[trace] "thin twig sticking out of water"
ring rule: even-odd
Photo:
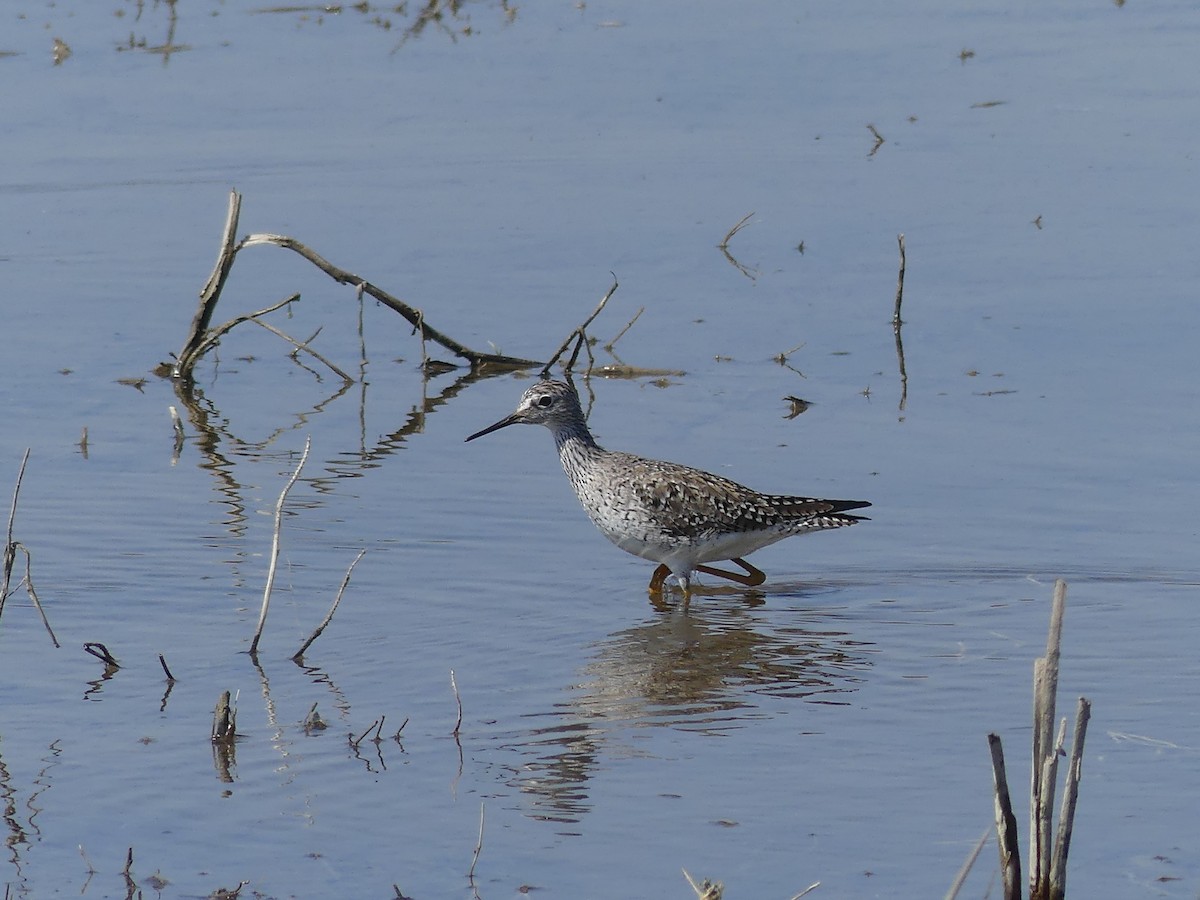
[[[6,539],[3,550],[3,577],[0,581],[0,614],[2,614],[5,601],[9,593],[9,587],[12,569],[15,561],[16,545],[13,539],[14,524],[20,489],[30,452],[28,447],[23,456],[14,488],[8,521]]]
[[[726,250],[731,239],[743,228],[747,225],[756,213],[752,211],[737,222],[728,232],[718,246],[719,249]]]
[[[452,734],[456,739],[459,737],[463,715],[462,703],[456,681],[455,673],[452,668],[450,671],[450,679],[457,707],[457,719]]]
[[[945,900],[955,900],[970,871],[983,848],[992,834],[992,826],[989,825],[978,840],[959,871],[945,896]]]
[[[739,270],[742,274],[752,281],[756,280],[757,272],[739,261],[730,253],[728,246],[730,240],[749,223],[755,213],[752,211],[736,223],[717,246],[729,263]]]
[[[901,311],[906,264],[906,250],[904,233],[898,234],[899,256],[898,282],[897,286],[892,323],[893,327],[897,354],[901,387],[901,396],[898,409],[903,412],[906,406],[907,394],[907,375],[901,333],[902,322]]]
[[[280,535],[284,502],[288,493],[297,480],[306,461],[310,450],[311,438],[306,438],[305,446],[298,464],[282,491],[276,504],[271,554],[267,579],[259,619],[249,652],[252,657],[256,657],[267,614],[276,571],[280,548]]]
[[[364,547],[358,554],[349,567],[345,575],[331,607],[323,620],[311,635],[292,657],[293,661],[300,662],[303,658],[304,654],[311,645],[323,632],[330,622],[336,610],[349,583],[352,572],[367,551]]]
[[[474,874],[476,866],[482,849],[484,832],[485,816],[485,804],[481,802],[479,829],[477,843],[474,849],[471,865],[468,874],[469,882],[475,892]]]

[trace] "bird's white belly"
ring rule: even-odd
[[[787,532],[764,531],[728,533],[707,536],[701,541],[631,535],[622,529],[607,527],[607,523],[593,517],[594,522],[605,536],[618,547],[638,557],[665,564],[674,571],[689,571],[699,564],[742,557],[787,536]]]

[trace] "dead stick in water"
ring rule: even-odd
[[[303,657],[305,652],[311,645],[323,632],[330,622],[337,608],[348,585],[353,570],[366,553],[367,549],[362,549],[350,565],[345,575],[331,607],[323,620],[312,634],[292,657],[293,661],[299,662]]]
[[[988,739],[992,762],[994,782],[995,820],[1004,898],[1010,900],[1020,897],[1020,855],[1016,821],[1007,782],[1006,770],[1001,740],[998,734],[990,733]]]
[[[902,413],[905,409],[907,398],[907,376],[905,359],[901,333],[902,324],[901,311],[906,264],[906,250],[904,233],[898,234],[899,256],[898,282],[895,300],[893,320],[892,320],[901,387],[901,397],[899,403],[899,408]]]
[[[61,647],[44,611],[34,586],[31,571],[31,555],[28,549],[18,542],[17,546],[25,557],[25,575],[23,580],[28,594],[33,602],[56,649]]]
[[[753,210],[737,222],[729,231],[718,246],[719,249],[726,250],[729,242],[740,230],[746,226],[755,214]]]
[[[1028,870],[1031,899],[1044,897],[1049,884],[1053,808],[1058,755],[1061,751],[1054,739],[1055,731],[1056,701],[1066,589],[1066,582],[1059,578],[1055,583],[1045,656],[1034,661],[1034,710],[1030,809],[1030,856]]]
[[[459,736],[463,715],[463,711],[462,704],[457,685],[454,670],[450,669],[450,679],[458,711],[456,723],[452,733],[456,738]]]
[[[235,245],[237,227],[240,215],[241,195],[235,190],[231,190],[228,204],[227,217],[217,260],[213,270],[200,295],[200,302],[184,345],[177,357],[172,373],[175,378],[186,378],[201,353],[201,346],[205,341],[212,315],[230,271],[237,251]]]
[[[276,571],[280,548],[280,535],[284,502],[288,493],[299,477],[309,453],[312,438],[307,438],[299,463],[281,492],[276,505],[270,562],[259,619],[249,652],[252,657],[256,656],[267,614]]]
[[[341,378],[346,385],[353,384],[354,379],[337,366],[311,347],[309,343],[313,338],[303,342],[297,340],[281,330],[257,318],[251,318],[251,321],[290,343],[296,348],[296,352],[301,351],[307,353],[323,364]]]
[[[540,377],[544,378],[548,377],[550,371],[553,366],[576,338],[586,341],[586,328],[596,319],[618,287],[618,283],[614,272],[609,274],[613,275],[614,280],[612,285],[583,323],[570,333],[540,371]],[[576,357],[579,351],[576,347]]]
[[[945,896],[945,900],[955,900],[970,871],[973,867],[979,855],[992,833],[993,827],[989,826],[974,845],[956,876]]]
[[[477,843],[474,850],[471,865],[468,873],[469,883],[474,884],[474,873],[482,849],[484,832],[485,816],[485,804],[481,802],[479,829]]]
[[[901,311],[906,264],[906,250],[904,233],[898,233],[899,259],[898,282],[894,306],[893,327],[898,331],[903,323],[901,316]]]
[[[1053,898],[1065,897],[1066,868],[1081,775],[1082,755],[1091,708],[1090,700],[1081,696],[1078,701],[1076,722],[1072,740],[1072,745],[1060,812],[1058,830],[1050,870],[1049,896]]]
[[[469,348],[428,324],[422,312],[357,275],[336,266],[296,239],[287,236],[268,233],[257,233],[246,236],[238,245],[237,250],[263,244],[270,244],[291,250],[304,258],[339,283],[350,285],[374,298],[406,319],[414,328],[419,330],[423,339],[432,340],[456,355],[467,360],[474,369],[489,367],[526,368],[540,364],[536,361],[500,355],[481,353]]]
[[[12,569],[15,561],[16,547],[13,538],[14,524],[20,489],[30,452],[28,447],[23,456],[14,488],[8,521],[6,539],[3,550],[3,574],[0,580],[0,614],[2,614],[5,601],[9,593],[9,587]]]
[[[277,310],[289,304],[300,300],[300,293],[294,293],[283,300],[255,312],[237,316],[208,331],[203,337],[183,373],[176,377],[186,377],[195,361],[216,345],[221,337],[237,325],[247,321],[256,320],[260,317]]]

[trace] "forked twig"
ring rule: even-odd
[[[615,273],[611,273],[614,279],[613,284],[602,298],[589,316],[575,329],[570,333],[551,357],[539,373],[541,378],[547,378],[552,367],[561,357],[573,341],[577,340],[586,343],[586,328],[596,319],[618,287],[618,284]],[[578,353],[578,346],[572,359],[572,364]]]
[[[176,371],[182,373],[174,377],[186,377],[196,360],[215,346],[224,335],[237,325],[247,321],[256,320],[260,317],[266,315],[300,299],[300,294],[294,293],[283,300],[255,312],[237,316],[208,331],[199,343],[191,358],[185,361],[181,358],[176,364]]]
[[[731,239],[750,222],[755,213],[752,211],[737,222],[728,232],[718,246],[721,250],[726,250]]]
[[[313,338],[303,342],[299,341],[282,331],[256,317],[252,317],[251,321],[267,330],[296,347],[297,351],[302,351],[307,353],[323,364],[341,378],[346,385],[353,384],[354,379],[337,366],[311,347],[309,343]]]
[[[284,502],[289,491],[298,479],[309,453],[312,438],[307,438],[299,463],[281,492],[276,505],[274,523],[272,546],[269,567],[259,619],[249,652],[252,657],[256,656],[267,614],[276,571],[280,548],[280,535]]]

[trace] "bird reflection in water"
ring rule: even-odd
[[[779,713],[765,707],[764,698],[785,698],[830,705],[845,705],[869,672],[872,644],[855,640],[839,623],[837,610],[758,609],[763,598],[755,592],[742,592],[744,600],[690,606],[688,611],[666,606],[642,624],[617,632],[596,645],[569,697],[549,711],[529,715],[532,726],[504,742],[503,748],[520,756],[509,782],[533,802],[530,816],[567,824],[579,821],[590,809],[588,784],[603,758],[644,753],[621,736],[629,728],[663,726],[715,736]]]

